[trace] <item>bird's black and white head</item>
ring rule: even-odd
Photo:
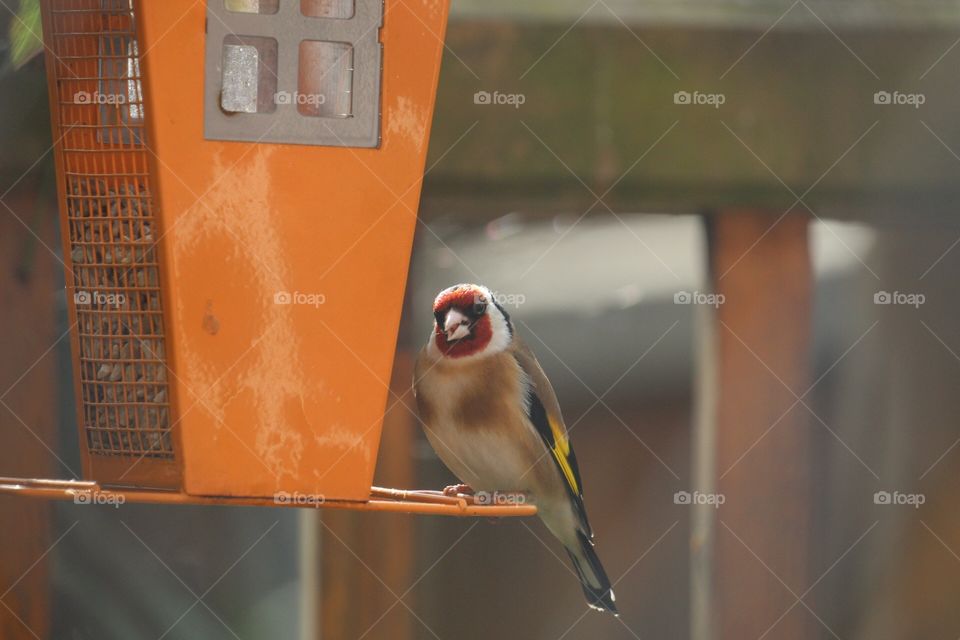
[[[498,303],[493,293],[485,286],[473,284],[459,284],[441,291],[435,299],[433,307],[435,323],[428,349],[434,356],[460,361],[497,353],[507,348],[512,340],[513,330],[508,315]]]

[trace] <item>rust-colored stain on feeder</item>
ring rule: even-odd
[[[0,479],[0,491],[64,499],[83,491],[147,502],[274,504],[277,493],[322,495],[325,506],[460,515],[528,515],[534,506],[479,506],[466,498],[371,488],[413,237],[448,10],[447,0],[367,1],[321,2],[227,0],[146,2],[134,0],[42,0],[64,244],[84,482]],[[312,105],[286,90],[332,86],[334,102]],[[332,49],[309,33],[330,37],[344,35]],[[263,107],[264,86],[275,92],[273,103]],[[276,64],[275,77],[261,80],[268,65]],[[290,37],[271,20],[287,20]]]

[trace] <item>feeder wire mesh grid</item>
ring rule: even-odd
[[[158,236],[148,160],[140,57],[133,0],[50,0],[52,33],[46,35],[55,67],[57,104],[53,106],[61,160],[68,255],[66,259],[75,318],[81,416],[88,454],[169,459],[174,457],[171,426],[157,243]]]

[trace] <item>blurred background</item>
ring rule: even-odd
[[[556,388],[579,460],[599,552],[616,586],[621,619],[589,613],[561,548],[535,518],[495,522],[396,515],[217,507],[83,506],[0,497],[0,638],[64,639],[257,638],[757,638],[930,639],[960,637],[960,523],[955,494],[960,470],[960,326],[958,318],[960,127],[957,122],[960,3],[898,0],[683,2],[453,0],[417,235],[376,482],[380,486],[437,488],[454,481],[422,437],[409,390],[412,359],[430,332],[433,295],[457,281],[480,282],[497,291]],[[0,350],[1,476],[73,477],[80,471],[61,263],[47,93],[42,57],[36,56],[36,3],[0,0]]]

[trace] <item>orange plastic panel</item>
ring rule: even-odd
[[[384,49],[382,143],[378,150],[206,141],[203,136],[204,4],[186,0],[137,2],[140,17],[151,166],[156,179],[158,227],[162,236],[160,260],[173,404],[185,492],[195,495],[267,497],[280,490],[324,494],[329,500],[368,500],[370,493],[413,236],[448,9],[445,0],[387,0],[381,39]]]

